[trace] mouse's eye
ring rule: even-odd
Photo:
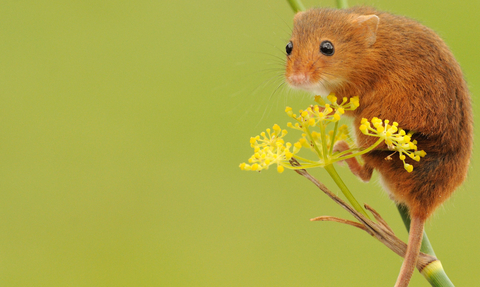
[[[323,41],[320,45],[320,52],[325,55],[328,56],[332,56],[334,53],[334,48],[333,44],[329,41]]]
[[[286,51],[287,55],[290,55],[293,49],[293,43],[290,41],[286,46]]]

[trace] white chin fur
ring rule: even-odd
[[[329,95],[331,91],[325,87],[326,86],[321,84],[318,84],[314,85],[292,85],[293,88],[300,89],[313,93],[315,95],[319,95],[323,97],[325,97]]]
[[[332,88],[336,86],[341,84],[343,82],[342,79],[333,79],[326,81],[327,80],[322,80],[316,83],[294,84],[290,83],[290,85],[294,88],[301,89],[312,93],[315,95],[319,95],[323,97],[327,96],[332,92]]]
[[[314,87],[310,90],[316,95],[319,95],[323,97],[325,97],[329,95],[331,91],[325,88],[324,85],[318,85]]]
[[[336,87],[340,86],[345,81],[341,78],[332,78],[334,79],[330,79],[326,80],[324,79],[319,82],[315,85],[311,87],[310,91],[311,91],[317,95],[324,97],[328,96],[332,91]]]

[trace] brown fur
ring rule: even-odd
[[[384,145],[363,156],[365,163],[361,171],[356,171],[365,180],[369,180],[374,169],[378,171],[396,204],[404,204],[409,207],[411,217],[419,219],[423,222],[444,202],[465,179],[471,155],[473,126],[470,96],[459,65],[446,45],[435,32],[413,20],[383,12],[367,7],[357,7],[345,10],[325,9],[314,9],[296,14],[291,40],[294,46],[291,55],[287,56],[286,79],[293,87],[303,88],[293,76],[300,74],[312,84],[324,79],[329,90],[336,93],[339,98],[359,96],[360,107],[348,115],[353,116],[358,146],[367,147],[375,142],[376,138],[364,136],[358,129],[362,117],[370,120],[374,117],[398,122],[402,129],[415,131],[414,137],[418,142],[418,148],[428,154],[418,162],[407,159],[414,167],[413,173],[406,172],[401,161],[393,155],[393,160],[384,160],[391,153]],[[324,39],[334,43],[335,53],[332,57],[320,53],[319,46]],[[356,22],[360,15],[375,15],[379,17],[378,26]],[[371,44],[372,32],[375,42]]]

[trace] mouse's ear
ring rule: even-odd
[[[372,45],[376,42],[376,35],[378,26],[380,19],[377,15],[362,15],[357,17],[352,21],[355,23],[360,26],[360,28],[362,32],[365,36],[367,41],[367,45],[370,47]]]

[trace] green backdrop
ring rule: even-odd
[[[285,126],[288,119],[283,111],[287,104],[297,110],[311,103],[311,98],[282,86],[284,48],[289,38],[293,13],[285,1],[2,1],[0,15],[0,286],[392,286],[403,260],[363,232],[343,225],[308,221],[321,214],[351,218],[310,183],[292,172],[241,172],[237,165],[250,157],[249,138],[275,123]],[[445,269],[457,286],[474,286],[480,281],[478,249],[480,181],[476,171],[480,158],[475,152],[468,181],[435,215],[427,226],[427,232]],[[479,1],[377,1],[350,1],[350,5],[363,3],[418,19],[441,34],[454,52],[468,79],[477,116],[480,90],[480,32]],[[338,168],[360,202],[366,202],[378,210],[403,240],[408,237],[394,206],[375,181],[363,185],[344,168]],[[337,193],[335,186],[323,170],[312,172]],[[334,6],[334,1],[304,1],[305,6]],[[411,286],[429,286],[416,271]]]

